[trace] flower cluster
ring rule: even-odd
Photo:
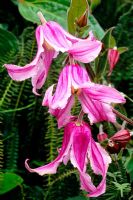
[[[78,63],[88,63],[94,61],[99,54],[102,48],[102,43],[94,37],[92,32],[89,32],[89,37],[85,39],[81,39],[74,36],[65,31],[60,25],[52,21],[46,22],[44,21],[43,25],[38,26],[36,30],[36,37],[38,48],[36,56],[32,62],[22,67],[11,64],[5,64],[9,74],[12,79],[18,81],[22,81],[31,77],[34,94],[39,95],[38,91],[44,84],[48,74],[52,60],[58,56],[59,52],[67,52],[70,59],[70,61],[61,71],[57,85],[54,84],[47,89],[42,104],[44,106],[48,106],[50,114],[56,117],[58,124],[58,128],[64,127],[64,133],[62,146],[56,159],[50,163],[46,165],[33,169],[29,167],[27,160],[25,162],[26,168],[31,172],[35,172],[41,175],[48,174],[52,174],[56,173],[58,165],[62,162],[66,165],[69,159],[75,168],[76,167],[80,177],[81,189],[86,190],[89,197],[95,197],[104,193],[106,188],[106,176],[109,164],[111,163],[111,159],[109,155],[99,143],[95,142],[92,136],[90,126],[91,124],[103,121],[115,122],[116,117],[112,109],[112,103],[125,103],[125,99],[120,92],[113,88],[105,85],[97,84],[92,82],[86,69]],[[89,163],[94,173],[102,176],[102,179],[98,186],[94,185],[87,171],[87,164]],[[78,118],[70,113],[75,101],[75,95],[76,95],[81,105],[82,111]],[[82,120],[83,114],[87,114],[90,124],[90,125]],[[113,61],[112,69],[117,62],[117,58]],[[53,92],[54,87],[56,87],[55,92]]]

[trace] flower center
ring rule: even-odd
[[[74,95],[75,93],[78,97],[80,95],[81,91],[81,89],[79,88],[75,89],[72,85],[71,89],[71,93]]]

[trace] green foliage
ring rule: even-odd
[[[1,195],[13,189],[19,185],[21,185],[23,181],[23,180],[19,175],[12,173],[7,172],[5,173],[0,173],[0,185],[1,183],[0,191],[0,195]]]
[[[46,20],[55,20],[61,24],[62,26],[66,27],[66,19],[63,17],[66,16],[66,12],[68,8],[68,4],[69,5],[67,0],[63,1],[59,0],[51,0],[49,1],[45,0],[41,1],[33,0],[32,1],[26,0],[22,0],[24,1],[19,1],[18,6],[20,14],[27,20],[28,20],[34,23],[40,24],[39,18],[37,16],[37,12],[40,11],[43,13],[46,18]]]
[[[94,16],[95,15],[91,15],[91,13],[88,17],[88,23],[90,28],[89,29],[89,30],[93,30],[92,31],[96,37],[97,38],[100,40],[103,38],[104,34],[104,30],[103,29],[98,22]]]
[[[18,41],[14,34],[13,34],[10,32],[3,29],[0,29],[0,71],[3,71],[4,70],[4,66],[3,68],[2,65],[8,62],[13,62],[14,58],[15,60],[15,55],[18,49]]]
[[[32,164],[38,166],[45,164],[53,160],[58,155],[58,150],[61,146],[63,134],[63,129],[58,130],[56,121],[54,117],[49,115],[47,108],[41,106],[43,96],[35,97],[32,93],[32,89],[30,80],[19,82],[12,81],[9,77],[6,70],[1,66],[5,63],[12,63],[23,66],[31,61],[35,55],[36,51],[36,44],[34,36],[34,27],[26,27],[28,23],[21,24],[16,24],[23,32],[18,38],[14,34],[4,29],[0,29],[0,69],[1,73],[0,98],[0,121],[1,125],[0,142],[0,182],[3,186],[0,189],[0,193],[6,193],[10,190],[16,188],[12,194],[13,199],[53,200],[55,199],[60,200],[83,200],[87,199],[84,194],[79,191],[79,183],[76,177],[77,170],[73,169],[69,162],[67,166],[61,165],[57,174],[50,176],[50,175],[42,177],[32,174],[25,170],[24,166],[24,162],[27,157],[33,160]],[[133,73],[132,66],[133,61],[132,58],[133,50],[131,18],[133,10],[129,8],[126,3],[112,18],[109,16],[111,26],[118,20],[114,33],[117,42],[117,46],[121,48],[120,51],[124,52],[128,47],[129,51],[121,55],[120,63],[116,67],[114,74],[112,78],[116,86],[128,94],[133,94],[133,84],[131,81]],[[122,160],[113,156],[113,161],[110,166],[107,178],[107,190],[105,194],[100,197],[94,199],[118,200],[131,198],[132,164],[132,155],[128,155]],[[56,20],[66,28],[66,21],[65,17],[69,4],[68,0],[63,1],[59,0],[42,1],[30,0],[16,1],[12,0],[18,6],[20,14],[27,20],[31,22],[40,24],[36,12],[41,10],[47,20]],[[102,39],[106,44],[106,48],[113,47],[114,43],[111,30],[104,32],[98,22],[104,23],[104,28],[108,27],[108,14],[107,18],[100,11],[96,16],[98,20],[92,15],[89,15],[88,24],[89,22],[89,30],[92,30],[97,38]],[[57,81],[65,57],[60,55],[57,60],[53,62],[47,80],[43,89],[40,93],[44,91],[51,85]],[[76,3],[75,9],[71,8],[71,21],[69,17],[69,21],[74,31],[74,24],[75,19],[81,16],[86,8],[82,3],[82,9],[80,10]],[[106,13],[111,13],[115,11],[111,8],[117,7],[116,1],[112,0],[112,4],[107,1],[101,1],[103,7],[107,7]],[[112,135],[116,130],[112,124],[106,123],[104,126],[109,135]],[[100,56],[103,60],[101,68],[105,66],[105,59],[107,55],[106,52]],[[79,104],[72,110],[75,115],[79,109]],[[130,115],[133,111],[133,107],[129,103]],[[101,4],[94,11],[101,10]],[[13,26],[14,33],[18,33]],[[123,86],[128,83],[128,88]],[[127,175],[130,175],[130,180],[128,180]],[[113,40],[113,45],[109,42]],[[124,46],[123,50],[120,46]],[[19,185],[19,189],[15,187]],[[17,12],[17,7],[15,12]]]

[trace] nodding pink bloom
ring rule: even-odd
[[[112,48],[114,49],[109,49],[108,52],[108,56],[107,56],[110,67],[110,71],[108,75],[110,76],[113,70],[119,59],[120,55],[120,54],[116,47]]]
[[[81,189],[83,189],[89,192],[88,196],[94,196],[92,197],[98,196],[105,192],[106,186],[106,175],[109,163],[111,162],[111,160],[109,156],[105,150],[97,143],[94,141],[91,135],[91,131],[89,126],[84,122],[80,124],[74,121],[67,124],[64,130],[64,134],[62,146],[56,159],[50,163],[46,165],[33,169],[29,167],[28,162],[28,158],[25,162],[25,165],[28,170],[28,171],[37,173],[40,175],[51,174],[55,174],[57,171],[57,169],[61,162],[62,162],[66,165],[69,160],[70,160],[73,166],[77,168],[80,176],[81,184]],[[96,188],[92,182],[91,177],[87,174],[86,170],[88,162],[89,162],[95,174],[103,176],[102,177],[102,179],[99,185]]]
[[[83,39],[77,38],[68,33],[58,24],[56,22],[50,21],[51,22],[47,22],[43,25],[38,26],[36,30],[36,37],[38,48],[37,53],[33,61],[23,67],[18,66],[11,64],[7,64],[3,65],[7,68],[9,74],[12,79],[18,81],[22,81],[29,78],[32,78],[33,93],[38,94],[36,89],[40,89],[43,85],[45,81],[53,58],[57,56],[59,51],[63,52],[67,52],[71,54],[71,56],[75,59],[86,63],[92,61],[97,57],[101,50],[102,44],[100,41],[96,40],[92,40],[92,32],[90,37],[86,39]]]
[[[49,108],[49,112],[55,116],[60,122],[59,124],[58,122],[59,127],[65,125],[61,123],[61,120],[63,121],[63,119],[67,119],[67,112],[69,117],[70,116],[70,112],[72,107],[74,103],[74,97],[76,94],[81,104],[83,112],[88,114],[88,118],[89,118],[91,123],[94,123],[102,121],[108,121],[115,122],[115,114],[113,113],[111,103],[125,103],[125,99],[116,89],[103,85],[91,83],[90,80],[86,70],[82,67],[78,65],[68,65],[63,68],[59,77],[58,83],[56,87],[55,93],[53,94],[54,85],[48,88],[45,94],[42,105],[50,107]]]

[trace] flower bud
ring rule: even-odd
[[[119,53],[119,52],[115,46],[113,49],[109,49],[108,52],[108,56],[107,56],[110,67],[110,71],[108,75],[110,76],[115,66],[119,59],[120,54]]]
[[[111,140],[120,144],[121,148],[123,147],[124,149],[127,143],[128,143],[131,138],[130,134],[128,130],[121,130],[119,131],[110,138]]]
[[[127,130],[121,130],[119,131],[110,138],[107,145],[107,149],[111,154],[115,153],[119,153],[121,149],[126,147],[126,145],[129,141],[131,137],[129,131]]]
[[[83,27],[87,25],[87,15],[88,11],[86,10],[83,15],[79,17],[79,18],[76,22],[79,27]]]
[[[108,135],[106,133],[102,132],[100,133],[98,133],[97,138],[99,142],[101,142],[105,141],[108,137]]]

